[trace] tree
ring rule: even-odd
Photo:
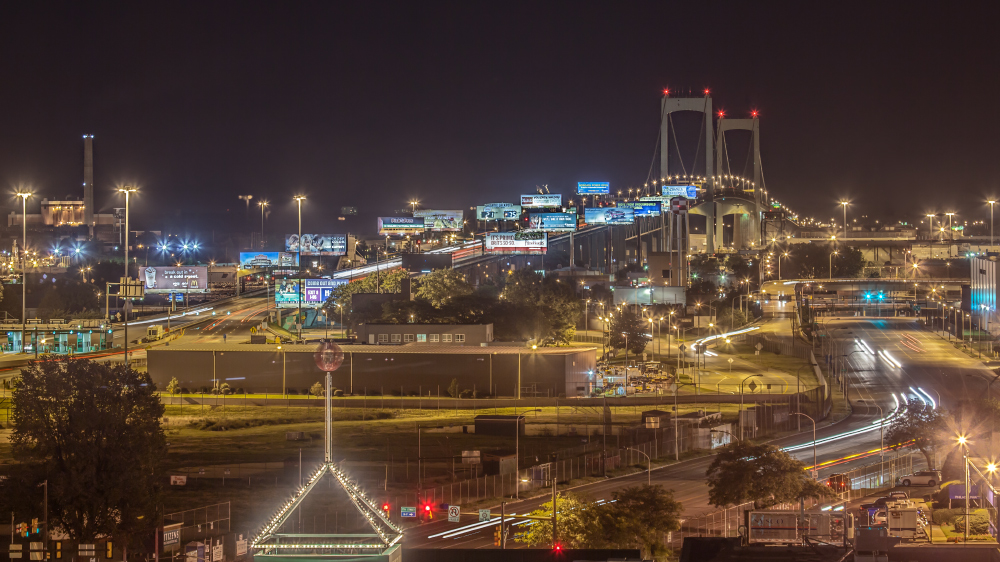
[[[576,322],[582,311],[582,302],[577,298],[573,285],[552,277],[543,277],[532,270],[520,269],[509,275],[500,298],[504,302],[525,311],[534,310],[533,321],[523,323],[530,330],[529,339],[536,341],[540,345],[568,345],[575,333]]]
[[[804,464],[774,446],[766,444],[754,444],[744,441],[728,446],[718,454],[706,472],[709,489],[709,502],[718,507],[738,505],[752,500],[758,509],[807,497],[832,497],[833,492],[828,486],[814,486],[804,468]]]
[[[401,289],[402,280],[409,277],[409,273],[401,268],[382,272],[378,275],[369,275],[364,278],[340,285],[333,290],[325,305],[328,310],[336,311],[340,305],[353,323],[377,320],[382,314],[381,306],[374,306],[369,310],[362,310],[353,308],[352,295],[359,293],[398,293]]]
[[[601,543],[612,548],[640,548],[645,558],[658,558],[664,556],[668,550],[661,540],[665,533],[680,530],[680,517],[682,510],[682,504],[674,499],[672,491],[665,490],[659,485],[644,485],[640,487],[631,487],[611,493],[614,501],[603,505],[598,512],[598,526],[601,530]]]
[[[838,248],[838,255],[835,255],[833,259],[834,273],[837,278],[856,278],[861,276],[866,264],[863,254],[859,248],[842,246]]]
[[[599,538],[601,530],[597,527],[598,519],[595,512],[600,508],[590,498],[581,495],[557,493],[558,517],[557,523],[559,544],[566,548],[590,548]],[[514,535],[513,540],[535,547],[552,546],[552,526],[550,521],[536,520],[524,532]],[[551,499],[529,514],[540,517],[552,516],[552,504]]]
[[[448,394],[453,398],[459,398],[460,389],[459,384],[457,380],[453,378],[447,390]]]
[[[474,289],[466,280],[465,276],[456,270],[452,269],[438,269],[424,276],[420,280],[415,293],[417,298],[429,301],[432,306],[439,308],[445,304],[451,299],[472,294]]]
[[[616,354],[619,349],[624,349],[627,343],[629,352],[637,355],[642,353],[651,338],[647,336],[650,325],[636,314],[628,310],[624,310],[613,317],[609,331],[609,345]]]
[[[93,542],[98,536],[109,536],[126,545],[135,545],[152,532],[156,524],[156,507],[159,502],[161,470],[160,464],[166,452],[166,440],[159,422],[164,410],[150,376],[124,366],[71,358],[65,362],[33,362],[23,369],[12,395],[12,442],[14,457],[19,461],[12,473],[12,482],[3,487],[3,494],[34,493],[38,482],[48,480],[49,519],[53,528],[61,528],[76,542]]]
[[[936,466],[933,461],[937,450],[946,440],[946,419],[943,411],[931,408],[921,401],[911,398],[906,404],[903,412],[892,419],[885,435],[885,440],[894,450],[912,443],[925,457],[928,466]]]
[[[166,389],[170,394],[175,394],[179,391],[180,387],[178,379],[176,377],[172,377],[167,386]]]

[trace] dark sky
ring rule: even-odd
[[[23,2],[0,5],[0,178],[12,186],[29,183],[42,196],[78,195],[82,179],[82,134],[95,134],[97,206],[112,207],[112,186],[122,181],[137,181],[144,191],[134,207],[141,222],[181,209],[239,209],[238,193],[274,200],[273,228],[290,228],[294,222],[293,193],[310,197],[303,213],[306,231],[343,231],[334,218],[341,205],[358,205],[365,217],[364,230],[375,230],[371,217],[402,208],[414,197],[430,208],[461,208],[484,202],[511,200],[543,183],[568,195],[579,180],[609,180],[616,189],[641,184],[647,177],[659,123],[661,89],[712,89],[715,105],[734,117],[760,110],[764,178],[772,194],[804,214],[830,218],[843,195],[872,212],[918,213],[956,210],[968,219],[989,216],[980,202],[987,195],[1000,195],[1000,118],[997,15],[963,3],[828,3],[726,2],[514,2],[411,3],[365,2],[181,3]]]

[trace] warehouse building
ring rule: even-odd
[[[347,394],[422,396],[445,396],[454,379],[460,390],[504,397],[571,397],[588,396],[596,383],[596,347],[541,348],[531,349],[519,346],[462,346],[426,344],[397,346],[347,345],[342,347],[345,357],[342,366],[333,373],[333,386]],[[165,389],[171,378],[177,378],[180,387],[196,392],[226,383],[233,389],[240,388],[253,393],[281,393],[284,387],[299,395],[324,378],[314,361],[315,345],[231,344],[190,344],[148,349],[148,371],[159,389]]]

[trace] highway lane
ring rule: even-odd
[[[880,448],[876,404],[889,416],[898,400],[925,396],[917,389],[922,389],[932,396],[938,407],[953,405],[959,400],[982,393],[986,384],[984,376],[989,372],[981,363],[962,354],[935,334],[925,331],[911,318],[845,318],[827,319],[826,326],[838,340],[840,353],[848,355],[850,396],[854,412],[842,422],[817,431],[818,440],[868,428],[866,432],[817,445],[816,453],[820,464]],[[692,517],[716,510],[708,504],[705,471],[712,461],[711,455],[652,470],[651,481],[675,491],[675,496],[684,506],[685,516]],[[492,532],[496,524],[458,534],[447,532],[474,522],[476,517],[470,516],[459,525],[440,520],[408,530],[403,543],[409,548],[492,548]],[[613,491],[646,483],[647,474],[642,473],[576,487],[572,491],[586,494],[596,500],[609,500]],[[811,423],[804,419],[803,433],[776,441],[779,446],[797,446],[792,456],[812,465]],[[878,454],[865,458],[857,458],[819,469],[820,478],[858,466],[873,463]],[[508,503],[507,512],[526,513],[540,506],[547,498]],[[878,351],[888,351],[900,366],[879,355]]]

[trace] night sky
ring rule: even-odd
[[[715,106],[735,118],[760,110],[764,178],[771,193],[799,212],[819,218],[839,217],[837,199],[849,196],[861,208],[896,219],[911,213],[957,211],[969,220],[988,217],[982,198],[1000,194],[1000,106],[996,15],[962,3],[828,3],[824,12],[813,3],[657,2],[408,3],[368,2],[179,3],[10,2],[0,5],[0,178],[11,186],[30,185],[42,197],[82,196],[82,134],[95,134],[95,178],[98,208],[121,206],[111,195],[116,182],[138,182],[143,190],[135,205],[137,229],[172,211],[242,209],[239,193],[274,201],[268,231],[294,226],[293,194],[308,195],[303,218],[306,231],[375,230],[374,216],[391,214],[415,197],[427,208],[465,208],[482,202],[509,201],[541,184],[570,195],[577,181],[610,181],[616,190],[645,182],[656,145],[661,90],[712,90]],[[342,204],[359,206],[364,220],[347,225],[334,220]],[[6,214],[14,201],[0,198]],[[742,168],[743,153],[731,165]],[[696,138],[679,139],[693,148]]]

